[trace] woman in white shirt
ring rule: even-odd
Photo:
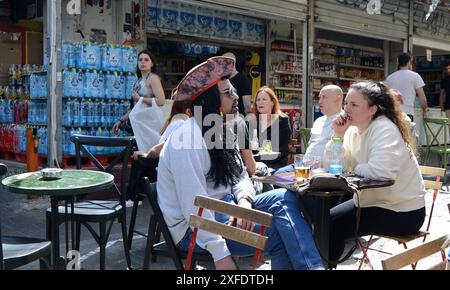
[[[419,166],[413,151],[413,144],[408,126],[390,89],[382,83],[368,82],[359,82],[351,86],[345,101],[344,114],[340,115],[333,123],[335,137],[343,137],[346,170],[367,178],[378,180],[389,179],[395,180],[395,184],[389,187],[369,189],[363,190],[351,200],[338,205],[331,210],[330,232],[330,260],[337,260],[343,252],[345,240],[353,237],[374,234],[401,235],[414,234],[420,229],[424,221],[425,213],[425,204],[424,199],[425,189]],[[357,218],[357,204],[360,208],[359,226],[356,230]]]
[[[271,226],[267,230],[268,242],[264,251],[271,256],[272,269],[323,269],[322,261],[313,240],[310,227],[303,217],[298,205],[298,198],[294,193],[284,190],[276,190],[255,196],[255,192],[239,154],[236,143],[229,143],[228,132],[225,125],[238,113],[238,97],[228,79],[234,66],[234,60],[224,56],[211,58],[190,70],[174,91],[173,98],[177,100],[191,100],[191,110],[194,114],[170,135],[161,152],[158,170],[158,201],[171,234],[175,242],[180,249],[187,251],[193,232],[189,225],[190,215],[197,212],[194,200],[196,195],[203,195],[237,204],[242,207],[251,208],[271,213],[273,217]],[[253,248],[206,231],[198,231],[194,252],[207,252],[212,255],[217,270],[237,269],[230,255],[246,256],[255,254]],[[202,216],[228,224],[234,224],[238,227],[257,232],[259,227],[248,221],[225,216],[205,209]]]

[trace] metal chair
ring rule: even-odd
[[[438,155],[440,159],[440,167],[446,169],[448,162],[448,157],[450,157],[450,148],[448,136],[448,130],[450,122],[448,118],[424,118],[423,120],[425,136],[426,140],[426,156],[425,161],[428,162],[430,153],[434,153]],[[443,181],[446,183],[446,174],[445,172]]]
[[[6,236],[2,237],[1,228],[1,217],[0,219],[0,270],[11,270],[28,264],[39,259],[40,263],[40,269],[43,270],[49,269],[51,258],[51,241],[28,237]],[[0,163],[0,176],[3,176],[7,171],[6,165]]]
[[[433,189],[433,196],[431,208],[428,217],[427,225],[425,231],[421,230],[415,234],[403,236],[385,235],[377,235],[378,237],[394,240],[403,245],[404,248],[407,249],[407,243],[416,239],[423,238],[422,242],[424,242],[429,234],[430,227],[437,195],[442,186],[441,178],[444,176],[445,170],[444,168],[440,168],[424,166],[420,166],[420,170],[422,175],[435,177],[435,180],[424,180],[426,190],[427,189]],[[363,256],[361,260],[359,265],[358,270],[361,269],[363,263],[367,262],[370,268],[373,269],[373,267],[367,254],[368,250],[373,250],[382,252],[388,254],[392,254],[390,253],[371,248],[370,247],[374,235],[371,235],[368,242],[364,245],[358,238],[357,243],[358,247],[362,250]],[[417,264],[411,264],[411,265],[414,270]],[[443,255],[443,259],[445,260],[445,255]]]
[[[75,143],[77,169],[82,169],[81,160],[81,152],[96,166],[98,170],[111,173],[114,168],[117,164],[121,163],[121,167],[120,190],[116,185],[112,188],[115,195],[114,200],[88,200],[75,202],[73,215],[76,225],[76,242],[75,247],[79,252],[80,244],[81,225],[85,226],[92,235],[100,248],[100,269],[105,270],[105,253],[107,241],[114,221],[116,218],[121,225],[124,250],[128,269],[132,268],[128,242],[127,233],[126,217],[125,194],[126,184],[128,176],[127,172],[130,155],[134,137],[104,137],[88,136],[75,134],[70,137],[71,141]],[[103,166],[91,152],[86,148],[88,146],[113,147],[124,147],[121,151],[107,167]],[[60,221],[67,218],[65,214],[65,207],[59,206]],[[49,208],[47,211],[47,224],[48,234],[51,227],[50,222],[50,216],[51,212]],[[94,230],[89,223],[99,223],[99,234]],[[111,222],[108,227],[107,222]]]
[[[386,259],[382,260],[382,264],[383,270],[398,270],[408,265],[417,263],[417,261],[428,257],[435,253],[439,252],[443,252],[445,248],[449,246],[450,239],[448,235],[444,235],[425,243],[419,245],[415,247],[394,255]],[[445,260],[438,263],[427,269],[428,270],[445,270]]]
[[[269,237],[264,235],[266,227],[269,227],[272,221],[272,214],[257,210],[245,208],[216,199],[205,196],[197,195],[193,204],[199,208],[197,217],[196,215],[191,214],[189,222],[190,226],[194,228],[192,238],[189,247],[185,268],[190,269],[193,253],[195,247],[197,234],[199,229],[211,232],[252,247],[256,249],[253,261],[253,268],[255,270],[262,250],[264,249]],[[261,225],[259,235],[253,232],[228,225],[212,220],[201,217],[204,208],[238,218],[241,218]]]
[[[301,128],[300,131],[301,141],[303,145],[304,149],[303,153],[305,153],[307,148],[309,144],[309,140],[311,136],[311,128]]]
[[[150,218],[146,248],[144,258],[143,270],[148,270],[150,267],[150,260],[154,260],[158,255],[162,256],[166,256],[171,258],[177,270],[185,270],[182,260],[187,258],[187,253],[179,250],[175,244],[165,221],[157,200],[157,194],[156,183],[150,183],[147,177],[143,177],[143,183],[144,191],[147,195],[151,208],[153,212]],[[192,265],[194,265],[196,261],[201,261],[212,262],[213,260],[211,255],[207,254],[193,254],[193,261]],[[160,241],[160,234],[164,236],[164,241]]]

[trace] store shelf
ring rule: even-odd
[[[273,73],[281,74],[292,75],[302,75],[302,73],[296,72],[283,71],[275,70],[277,71],[273,71]]]
[[[300,58],[302,57],[302,55],[297,53],[297,54],[295,53],[283,51],[277,50],[272,50],[271,52],[275,54],[278,54],[290,56],[296,56]]]
[[[164,75],[171,76],[182,76],[186,74],[187,73],[179,72],[168,72],[164,73]]]
[[[353,64],[336,63],[335,62],[336,66],[345,67],[357,68],[366,69],[379,70],[384,71],[384,68],[378,67],[365,66]]]
[[[431,69],[416,69],[417,74],[418,73],[423,72],[441,72],[442,70],[442,68],[435,68]]]
[[[338,79],[338,77],[336,76],[332,76],[322,75],[312,74],[311,76],[314,78],[322,78],[327,79],[325,78],[332,79]]]
[[[347,81],[363,81],[366,79],[358,78],[352,78],[342,77],[337,78],[340,80]]]
[[[300,88],[296,88],[284,87],[274,87],[275,90],[285,90],[294,91],[298,91],[300,92],[304,89]]]
[[[286,37],[282,37],[278,36],[274,39],[272,40],[274,41],[278,40],[290,42],[294,42],[294,39]],[[297,43],[302,43],[302,38],[298,38],[296,39]]]
[[[301,101],[299,100],[289,102],[285,101],[279,101],[281,109],[297,109],[301,108]]]

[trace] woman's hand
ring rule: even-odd
[[[145,152],[139,151],[134,151],[133,154],[133,156],[132,156],[134,160],[138,160],[141,157],[147,158],[147,154]]]
[[[133,92],[132,97],[132,98],[135,104],[136,102],[137,104],[138,99],[139,101],[140,96],[137,92]]]
[[[122,123],[120,120],[118,121],[114,124],[112,129],[113,129],[114,134],[116,134],[117,135],[120,129]]]
[[[218,270],[237,270],[237,269],[236,265],[231,257],[232,256],[227,256],[215,262],[215,269]]]
[[[334,136],[337,137],[343,137],[346,131],[350,125],[349,118],[348,120],[348,115],[344,113],[345,114],[341,114],[333,121],[332,126],[332,127],[334,131]]]
[[[239,218],[235,219],[237,218],[230,216],[228,223],[229,225],[233,225],[235,220],[236,220],[236,227],[239,228],[250,231],[253,231],[255,226],[255,225],[253,222],[249,221]],[[252,208],[252,204],[246,199],[245,198],[241,198],[238,203],[238,206],[251,209]]]

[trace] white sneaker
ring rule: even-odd
[[[134,201],[132,200],[126,200],[126,206],[127,208],[132,207],[133,207],[134,203]],[[139,200],[138,205],[142,205],[142,201],[140,201]]]

